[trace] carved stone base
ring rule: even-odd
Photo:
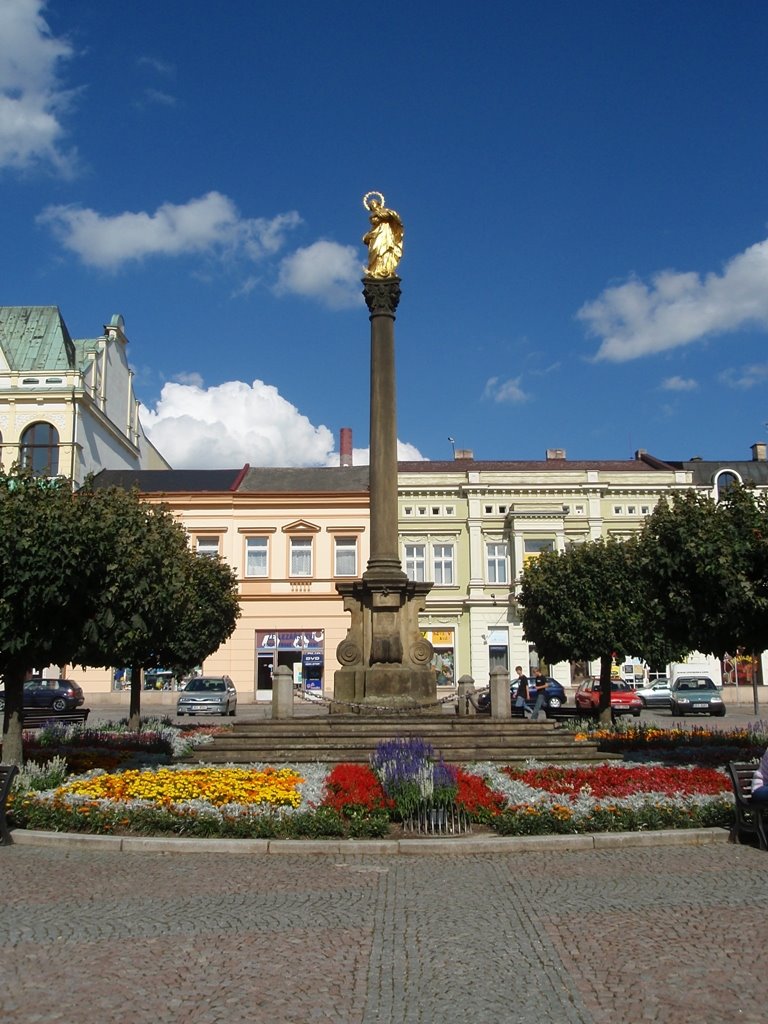
[[[334,675],[334,695],[336,700],[362,706],[353,710],[342,705],[332,708],[339,713],[361,712],[367,706],[371,713],[386,713],[386,709],[404,709],[436,701],[436,675],[432,667],[433,647],[420,633],[418,617],[424,606],[431,584],[417,583],[404,578],[368,579],[337,585],[337,589],[343,598],[345,609],[351,613],[351,623],[346,637],[337,647],[337,657],[341,667]]]

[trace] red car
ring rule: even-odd
[[[631,714],[635,717],[639,717],[643,706],[642,702],[633,688],[623,681],[611,680],[611,709],[614,716],[626,714]],[[575,695],[575,702],[577,709],[586,710],[594,710],[598,708],[600,701],[600,679],[592,678],[584,681],[578,689]]]

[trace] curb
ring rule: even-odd
[[[409,856],[423,854],[463,855],[468,854],[581,851],[670,846],[698,846],[727,843],[729,830],[720,828],[693,829],[541,836],[511,837],[498,836],[380,840],[328,840],[208,839],[161,837],[127,837],[12,829],[13,845],[78,849],[94,849],[117,853],[143,853],[184,854],[207,853],[286,855],[344,854],[386,856]]]

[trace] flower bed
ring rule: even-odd
[[[333,766],[163,767],[110,773],[98,770],[61,781],[48,773],[38,789],[28,780],[12,795],[10,821],[21,827],[111,833],[273,837],[330,836],[369,837],[387,835],[393,821],[403,821],[417,801],[451,802],[477,821],[505,836],[731,825],[733,816],[730,786],[722,770],[614,763],[591,766],[558,766],[530,763],[523,768],[501,768],[489,763],[458,768],[433,761],[431,750],[423,741],[391,741],[369,765],[347,764]]]

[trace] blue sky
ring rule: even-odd
[[[768,118],[768,4],[761,2],[590,0],[583,2],[390,3],[375,9],[348,2],[274,4],[261,0],[131,2],[4,0],[0,4],[0,304],[57,304],[75,337],[97,336],[114,312],[123,313],[146,429],[174,466],[294,465],[333,462],[339,427],[350,426],[359,449],[368,443],[369,322],[360,293],[367,217],[360,198],[379,189],[406,224],[397,325],[398,431],[405,455],[451,458],[449,436],[480,459],[531,459],[559,446],[573,459],[630,458],[638,447],[664,458],[749,458],[749,446],[768,435]]]

